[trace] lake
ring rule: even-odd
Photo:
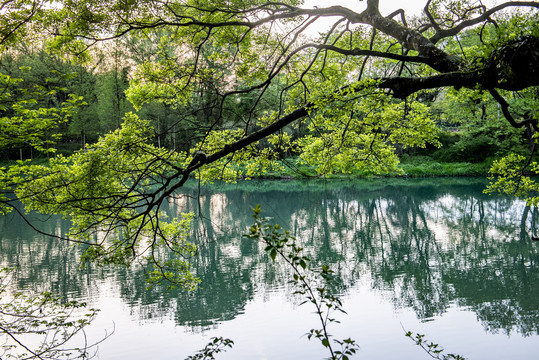
[[[539,242],[530,239],[538,230],[539,211],[516,199],[482,194],[486,180],[444,178],[423,180],[391,179],[352,181],[256,181],[199,187],[192,184],[169,199],[167,211],[170,217],[189,211],[197,213],[191,232],[200,250],[192,260],[194,272],[202,281],[198,289],[190,293],[158,287],[146,290],[143,267],[121,268],[78,268],[79,248],[37,234],[14,215],[0,217],[1,266],[18,266],[14,286],[21,290],[49,290],[66,298],[81,300],[102,311],[86,332],[89,340],[101,338],[105,333],[114,332],[99,348],[98,359],[182,359],[202,348],[214,335],[233,339],[235,345],[217,359],[322,359],[329,356],[317,341],[307,339],[305,333],[318,326],[313,307],[294,294],[290,269],[281,261],[272,263],[261,244],[242,236],[253,223],[251,208],[260,203],[265,215],[291,232],[302,245],[315,266],[328,265],[335,271],[337,280],[332,289],[341,297],[346,314],[338,315],[339,324],[331,325],[330,332],[337,338],[354,338],[359,345],[357,359],[430,359],[428,355],[403,334],[407,331],[424,334],[428,340],[438,343],[448,351],[472,359],[538,359],[539,344]],[[46,233],[61,234],[68,230],[70,223],[59,218],[33,215],[33,222]]]

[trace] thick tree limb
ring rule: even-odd
[[[339,53],[343,55],[352,56],[369,56],[373,57],[390,59],[399,61],[408,62],[421,63],[429,65],[431,64],[431,59],[426,57],[418,56],[411,56],[387,52],[356,48],[350,49],[346,49],[332,45],[320,44],[309,43],[302,46],[304,48],[314,48],[322,50],[326,50],[335,52]]]

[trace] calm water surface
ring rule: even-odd
[[[193,261],[194,272],[202,279],[201,288],[191,293],[163,288],[145,289],[143,267],[79,269],[77,248],[36,234],[13,215],[0,217],[0,265],[19,266],[15,287],[22,289],[51,290],[63,297],[85,301],[102,312],[87,331],[90,341],[114,330],[113,335],[99,346],[98,359],[182,359],[200,349],[214,336],[230,337],[236,345],[217,359],[321,359],[328,356],[317,342],[308,340],[304,335],[309,329],[318,327],[312,308],[293,295],[287,267],[269,262],[262,245],[242,236],[252,223],[251,207],[260,204],[265,214],[290,230],[303,245],[315,265],[328,264],[337,272],[338,280],[335,290],[342,296],[347,315],[339,316],[341,323],[330,330],[337,338],[352,337],[361,345],[357,359],[429,359],[428,355],[404,336],[404,329],[419,333],[468,359],[538,359],[539,348],[539,243],[531,240],[539,219],[538,211],[517,200],[481,194],[486,182],[479,179],[431,179],[419,180],[246,182],[234,185],[189,188],[171,198],[167,210],[170,216],[193,210],[199,216],[193,225],[193,239],[200,247]],[[33,220],[45,231],[58,234],[66,232],[70,224],[56,217],[37,217]]]

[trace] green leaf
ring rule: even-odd
[[[270,256],[273,261],[275,261],[277,254],[277,250],[274,248],[272,248],[270,252]]]
[[[323,338],[321,342],[323,346],[327,348],[328,346],[329,348],[330,343],[329,345],[329,340],[327,338]]]

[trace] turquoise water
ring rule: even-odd
[[[340,323],[329,330],[337,338],[353,337],[360,346],[357,359],[429,359],[428,355],[404,336],[405,330],[425,334],[427,338],[468,359],[536,359],[539,346],[539,243],[531,240],[539,216],[537,210],[511,198],[483,195],[485,183],[482,179],[430,179],[425,180],[321,181],[261,181],[199,188],[195,185],[170,198],[168,212],[170,216],[191,210],[198,215],[193,227],[193,240],[200,246],[192,267],[202,281],[200,288],[191,293],[163,288],[145,289],[143,267],[79,269],[78,248],[37,234],[13,214],[0,218],[0,240],[1,264],[20,267],[14,287],[21,289],[51,290],[59,295],[88,302],[90,306],[100,308],[101,314],[87,330],[88,339],[100,339],[106,332],[114,334],[99,346],[98,359],[182,359],[204,346],[212,336],[226,336],[235,342],[233,349],[218,355],[218,359],[322,359],[329,356],[317,342],[308,340],[303,334],[318,326],[311,307],[293,294],[289,269],[282,263],[273,264],[263,250],[264,246],[242,236],[252,223],[251,207],[260,204],[265,214],[291,231],[316,265],[329,264],[336,272],[338,281],[334,291],[342,297],[347,315],[339,316]],[[34,223],[46,232],[58,234],[67,231],[68,222],[55,217],[34,217]]]

